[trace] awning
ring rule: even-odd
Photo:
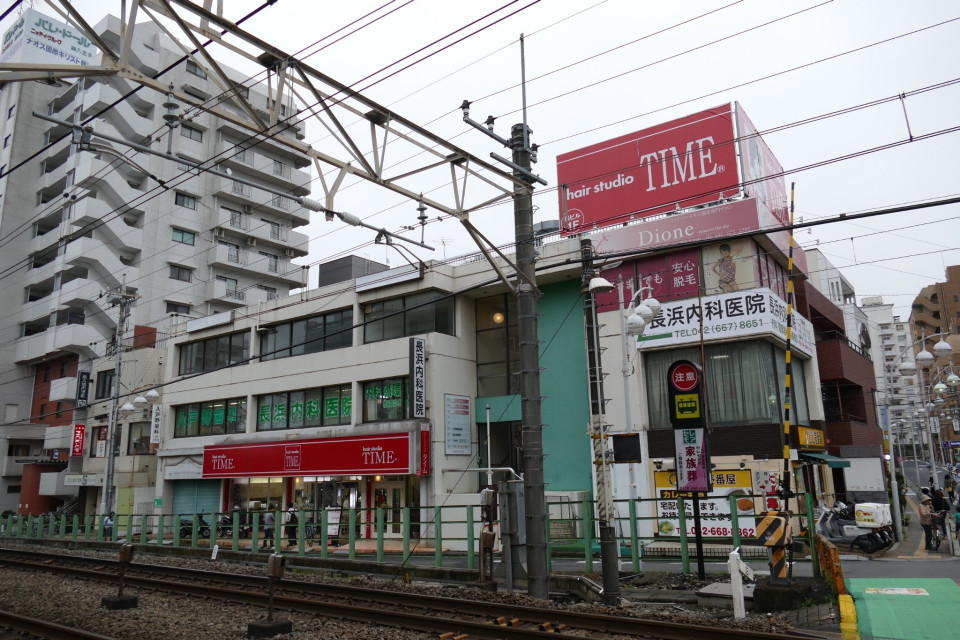
[[[851,465],[850,461],[839,457],[832,456],[826,453],[808,452],[800,452],[799,455],[805,458],[810,458],[826,462],[830,468],[841,468],[850,467]]]

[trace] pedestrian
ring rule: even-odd
[[[284,515],[284,521],[286,525],[286,529],[285,532],[288,539],[289,548],[296,546],[297,540],[297,529],[298,517],[296,511],[292,502],[287,502],[287,510]]]
[[[960,540],[960,508],[958,508],[954,515],[955,525],[955,538]]]
[[[115,515],[116,514],[111,510],[104,520],[104,538],[112,538]]]
[[[955,483],[952,471],[947,471],[945,474],[943,484],[945,490],[947,494],[947,498],[951,505],[953,504],[954,500]]]
[[[932,538],[932,516],[933,512],[932,501],[929,496],[922,496],[918,510],[919,521],[924,533],[926,550],[932,550],[931,540]]]
[[[945,539],[948,535],[946,521],[946,514],[949,514],[951,508],[942,490],[937,489],[933,492],[932,501],[932,507],[935,513],[940,517],[939,523]]]
[[[274,548],[275,533],[274,522],[275,524],[274,505],[269,505],[264,517],[264,541],[262,549],[269,549]]]

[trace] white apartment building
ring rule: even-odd
[[[99,363],[115,340],[118,310],[103,294],[122,286],[137,297],[127,324],[129,338],[135,327],[149,327],[165,334],[172,318],[200,317],[283,296],[305,284],[306,270],[290,260],[307,255],[308,237],[296,229],[309,223],[309,214],[293,200],[198,170],[187,163],[212,163],[221,171],[300,196],[310,193],[309,161],[272,140],[254,139],[241,127],[116,76],[98,76],[53,86],[37,82],[9,83],[0,90],[0,175],[0,233],[2,276],[0,280],[0,400],[7,429],[0,447],[0,510],[24,508],[18,496],[23,463],[43,462],[47,455],[39,446],[47,427],[89,422],[107,411],[105,402],[89,397],[90,408],[74,410],[78,373],[104,369]],[[184,54],[158,27],[141,24],[130,56],[142,74],[168,81],[174,90],[248,119],[247,112],[191,60],[177,62]],[[273,102],[266,88],[229,69],[225,70],[264,121]],[[80,151],[69,127],[36,117],[34,112],[62,121],[87,123],[94,129],[88,150]],[[34,384],[45,362],[66,358],[66,366],[54,367],[55,399]],[[108,16],[94,28],[105,40],[120,48],[120,21]],[[171,153],[172,159],[139,153],[97,134]],[[302,122],[290,121],[274,135],[303,138]],[[297,116],[293,102],[280,105],[280,117]],[[19,464],[4,461],[14,444]],[[26,10],[25,20],[37,20],[38,12]],[[120,395],[134,392],[121,384]]]

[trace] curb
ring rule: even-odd
[[[854,602],[853,597],[847,594],[838,596],[841,620],[840,625],[841,633],[844,640],[860,640],[858,629],[857,615]]]

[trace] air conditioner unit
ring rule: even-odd
[[[215,238],[216,237],[223,237],[225,234],[225,229],[224,229],[220,227],[215,227],[213,230]]]
[[[291,258],[295,256],[295,250],[292,248],[286,248],[285,250],[285,254],[287,257],[291,257]]]
[[[257,242],[256,238],[252,237],[247,237],[246,240],[246,244],[250,246],[254,246],[258,243]]]

